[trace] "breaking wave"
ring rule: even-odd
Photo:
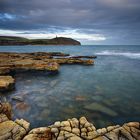
[[[103,51],[95,54],[98,55],[102,55],[115,56],[122,56],[134,59],[140,59],[140,53],[128,52],[121,52],[111,51],[105,50],[107,51]]]

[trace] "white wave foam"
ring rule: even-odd
[[[95,54],[98,55],[104,55],[117,56],[123,56],[134,59],[140,59],[140,53],[124,52],[120,52],[112,51],[105,50],[107,51],[103,51]]]

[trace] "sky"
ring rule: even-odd
[[[123,45],[140,44],[140,0],[0,0],[0,35],[8,35],[25,37],[30,38],[52,38],[57,36],[70,37],[74,39],[79,40],[83,44],[89,45],[94,44],[103,45],[101,44],[119,45]]]

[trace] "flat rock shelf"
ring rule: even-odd
[[[0,81],[0,91],[9,90],[15,89],[14,88],[14,79],[9,75],[12,75],[10,74],[19,70],[25,70],[23,71],[32,70],[43,71],[58,72],[59,70],[60,65],[65,64],[75,64],[88,65],[92,65],[94,64],[94,60],[85,58],[96,58],[96,56],[70,56],[69,54],[65,54],[60,52],[43,52],[25,53],[10,53],[4,52],[6,53],[0,53],[0,76],[1,74]]]

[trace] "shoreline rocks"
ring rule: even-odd
[[[0,91],[4,92],[3,91],[13,90],[15,87],[15,81],[12,76],[0,76]]]
[[[0,67],[0,75],[6,75],[10,73],[10,68],[8,67]]]
[[[58,52],[44,52],[26,53],[9,53],[3,52],[5,53],[0,52],[0,75],[4,75],[9,73],[12,71],[19,70],[17,69],[24,70],[43,70],[54,71],[58,71],[59,69],[59,64],[75,64],[90,65],[94,64],[94,61],[91,59],[86,60],[78,58],[69,58],[65,57],[70,55]],[[89,58],[93,58],[92,56],[90,57],[89,55]],[[58,56],[57,57],[57,58],[54,57]]]
[[[28,71],[32,70],[39,71],[47,71],[57,73],[59,70],[60,65],[65,64],[73,64],[88,65],[92,65],[94,64],[94,60],[90,59],[86,60],[80,58],[84,58],[84,56],[81,56],[78,58],[66,58],[70,55],[68,54],[67,54],[59,52],[40,52],[26,53],[4,52],[0,52],[0,91],[5,91],[14,89],[14,85],[15,81],[14,80],[11,76],[6,76],[12,74],[13,72],[20,71]],[[85,56],[87,58],[93,58],[93,56]]]
[[[106,128],[96,129],[94,125],[91,123],[84,117],[78,118],[80,119],[75,118],[69,119],[65,121],[59,121],[50,126],[35,128],[31,130],[30,129],[30,123],[22,119],[16,119],[15,121],[9,120],[11,119],[11,115],[9,116],[11,113],[11,107],[9,103],[0,103],[0,140],[116,140],[120,139],[127,140],[139,140],[140,138],[140,122],[132,122],[126,123],[122,126],[118,125],[113,126],[109,126]]]

